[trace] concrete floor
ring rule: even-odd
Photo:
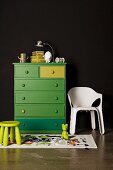
[[[98,149],[88,149],[90,150],[82,149],[0,149],[0,170],[113,170],[113,130],[107,130],[105,135],[100,135],[98,131],[92,131],[94,132],[88,131],[79,131],[79,134],[87,134],[92,133],[96,142]]]

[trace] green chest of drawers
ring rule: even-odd
[[[20,128],[21,132],[26,133],[61,133],[62,129],[61,128],[61,124],[66,122],[66,64],[64,63],[60,64],[52,63],[47,64],[47,63],[36,64],[30,63],[14,63],[14,119],[20,121]]]

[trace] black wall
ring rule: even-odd
[[[87,86],[91,87],[98,92],[103,93],[103,108],[105,124],[106,128],[113,127],[113,59],[112,52],[113,46],[112,19],[112,1],[86,0],[9,0],[2,0],[0,3],[0,93],[1,91],[0,100],[0,120],[8,120],[13,119],[14,110],[13,107],[13,62],[19,62],[18,58],[17,58],[20,53],[25,52],[29,57],[34,49],[37,40],[47,41],[53,45],[55,52],[55,57],[65,57],[67,64],[67,91],[74,86]],[[68,119],[70,110],[68,100],[67,103],[67,119]],[[85,117],[84,118],[82,124],[83,124]]]

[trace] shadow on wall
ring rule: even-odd
[[[70,64],[68,63],[66,71],[66,92],[67,94],[69,90],[73,87],[79,86],[78,85],[78,73],[77,69],[76,64],[72,64],[72,63]],[[81,114],[77,114],[80,116],[77,116],[77,121],[78,119],[77,124],[77,128],[88,128],[90,127],[91,129],[90,121],[91,123],[89,113],[88,114],[84,114],[84,112],[81,112]],[[68,99],[68,95],[66,98],[66,121],[70,127],[70,111],[71,113],[70,105]],[[69,128],[68,129],[69,131]]]
[[[69,64],[65,67],[67,67],[66,72],[66,90],[67,92],[71,89],[70,88],[77,86],[78,78],[78,73],[76,68],[78,68],[73,64]]]
[[[1,76],[0,80],[1,88],[1,101],[0,114],[1,112],[0,117],[0,121],[11,120],[15,119],[14,118],[14,106],[13,102],[14,102],[13,94],[14,96],[13,91],[14,90],[13,83],[14,83],[13,80],[13,68],[12,63],[3,63],[1,66]]]
[[[77,86],[77,81],[78,77],[77,79],[78,75],[77,71],[76,67],[77,68],[74,64],[70,64],[68,63],[66,67],[66,121],[69,125],[70,123],[70,104],[69,103],[67,94],[70,89],[71,88]]]
[[[105,128],[113,128],[113,96],[109,95],[103,95],[103,105],[102,109],[103,107],[103,112],[104,118]]]

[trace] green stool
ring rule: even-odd
[[[10,129],[10,141],[13,142],[16,140],[16,142],[19,146],[21,143],[21,137],[19,127],[20,122],[16,121],[4,121],[0,122],[0,144],[4,143],[3,144],[3,146],[7,146],[8,145],[9,131]]]

